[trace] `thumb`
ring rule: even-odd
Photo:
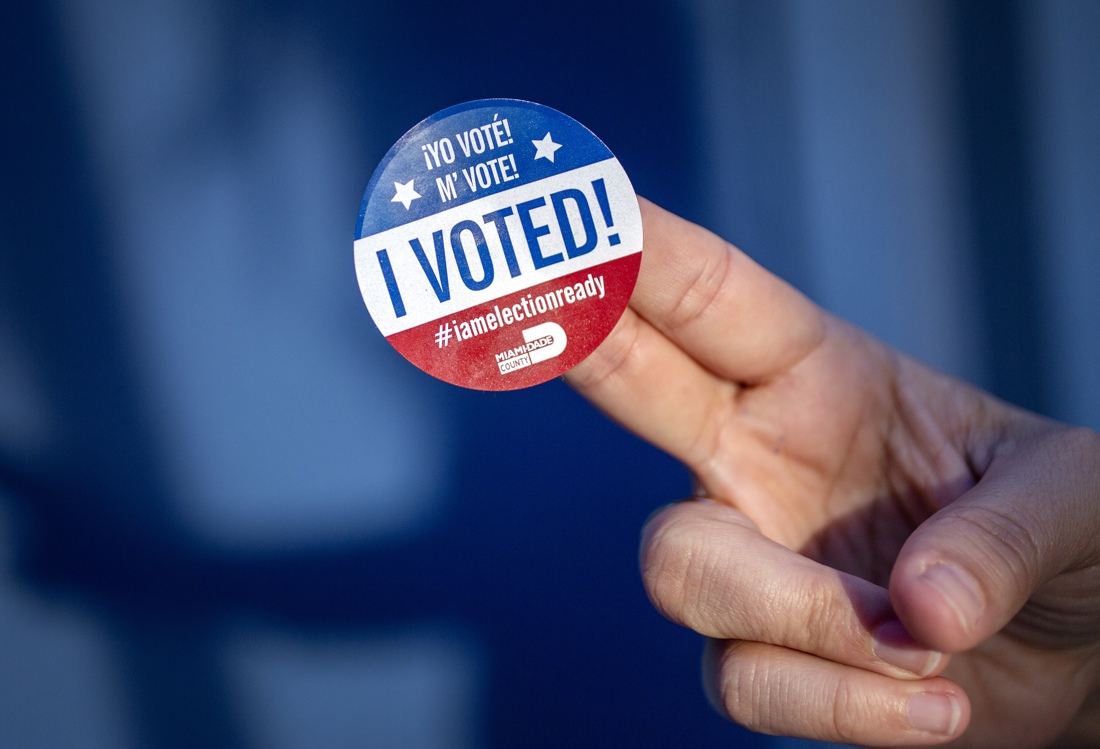
[[[1062,572],[1096,562],[1100,557],[1097,533],[1100,528],[1100,437],[1090,430],[1067,428],[1028,418],[1027,434],[1012,435],[995,448],[993,458],[978,483],[967,493],[929,518],[911,535],[902,548],[891,575],[890,592],[895,609],[908,631],[922,644],[948,653],[970,649],[1005,627],[1039,587]]]

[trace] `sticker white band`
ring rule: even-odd
[[[360,288],[371,315],[383,335],[388,336],[544,282],[641,251],[642,228],[634,191],[618,160],[611,158],[481,199],[355,241],[355,262]]]

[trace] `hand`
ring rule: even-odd
[[[619,422],[681,460],[695,473],[701,498],[668,507],[648,522],[640,561],[646,589],[661,613],[709,637],[704,667],[709,695],[719,711],[755,731],[882,746],[932,744],[954,740],[966,747],[1039,747],[1054,741],[1100,741],[1091,712],[1083,709],[1100,672],[1100,436],[1039,418],[920,364],[826,313],[723,240],[642,200],[645,247],[638,284],[627,312],[607,340],[566,378],[576,389]]]

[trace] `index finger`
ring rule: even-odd
[[[645,245],[637,284],[629,305],[704,367],[723,378],[746,384],[757,384],[788,370],[814,350],[824,337],[824,314],[801,293],[757,264],[741,251],[718,236],[639,197],[644,227]]]

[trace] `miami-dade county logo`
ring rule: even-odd
[[[497,353],[495,358],[499,370],[502,375],[557,357],[565,350],[568,340],[564,330],[556,322],[546,322],[521,331],[525,343],[510,350]]]
[[[625,171],[602,142],[577,122],[551,108],[516,100],[479,100],[447,109],[421,122],[395,144],[375,172],[361,206],[355,245],[355,262],[361,292],[374,321],[390,343],[417,367],[447,382],[478,389],[503,390],[531,386],[560,375],[587,356],[609,333],[629,301],[640,263],[642,228],[636,199]]]

